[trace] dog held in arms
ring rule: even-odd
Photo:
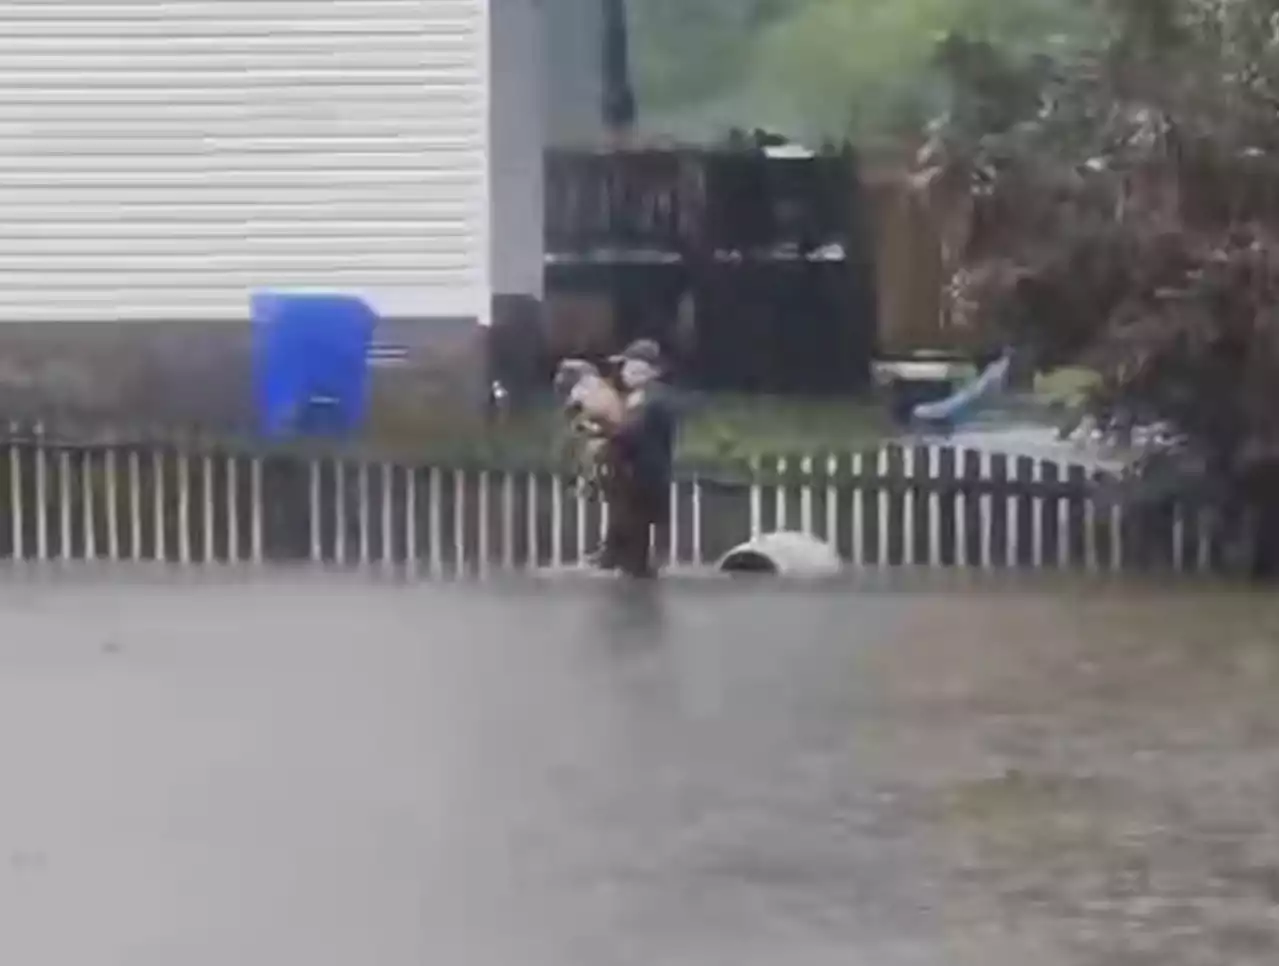
[[[581,359],[565,359],[558,365],[553,384],[568,424],[568,449],[575,472],[578,491],[581,495],[594,497],[603,495],[610,471],[609,438],[612,430],[621,424],[626,414],[626,401],[618,386],[589,361]]]

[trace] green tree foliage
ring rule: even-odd
[[[939,64],[950,80],[950,102],[921,157],[921,176],[939,209],[951,218],[957,266],[952,292],[958,321],[994,327],[1005,337],[1033,347],[1044,365],[1084,358],[1104,376],[1091,407],[1106,425],[1155,418],[1171,424],[1179,443],[1155,452],[1142,478],[1162,481],[1146,492],[1169,494],[1193,484],[1215,495],[1226,509],[1265,504],[1274,520],[1277,417],[1277,139],[1276,10],[1273,0],[1105,0],[1109,29],[1097,45],[1059,58],[1019,58],[985,41],[954,34],[939,48]]]
[[[1030,52],[1073,45],[1096,29],[1097,19],[1075,0],[633,0],[630,9],[636,76],[643,114],[660,130],[666,117],[696,114],[702,135],[712,139],[731,127],[772,126],[809,140],[852,138],[864,148],[891,147],[913,138],[924,121],[946,104],[947,82],[932,57],[941,36],[962,29],[967,37],[988,37],[1006,50]]]
[[[721,96],[743,81],[752,69],[754,40],[765,26],[788,13],[796,0],[631,0],[629,11],[637,86],[643,93],[645,106],[658,111],[681,109]]]
[[[797,15],[769,30],[760,45],[760,73],[808,129],[851,137],[866,150],[912,138],[926,119],[945,104],[949,93],[948,79],[938,71],[934,55],[940,40],[953,32],[984,39],[1015,57],[1070,46],[1089,34],[1094,25],[1088,10],[1065,0],[895,0],[889,3],[872,0],[810,0]]]

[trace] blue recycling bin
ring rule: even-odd
[[[363,424],[367,407],[368,357],[377,317],[364,301],[352,295],[269,291],[251,295],[254,376],[258,422],[261,433],[274,438],[302,435],[339,436],[357,431]]]

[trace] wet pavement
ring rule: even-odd
[[[1274,962],[1276,917],[1276,594],[1212,588],[911,575],[807,587],[688,578],[647,586],[574,578],[447,586],[318,574],[176,576],[144,571],[0,572],[0,962],[31,966],[293,966],[720,964],[1209,966]]]

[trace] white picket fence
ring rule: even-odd
[[[85,445],[14,434],[0,448],[0,558],[34,561],[106,559],[194,564],[291,562],[407,570],[440,576],[579,564],[599,542],[607,524],[607,507],[579,495],[561,475],[533,468],[464,468],[225,448],[188,443]],[[663,549],[671,563],[709,565],[742,540],[777,530],[802,530],[833,544],[854,567],[934,566],[1052,568],[1110,571],[1150,565],[1182,571],[1209,571],[1215,567],[1216,549],[1204,515],[1175,510],[1155,533],[1135,534],[1120,506],[1099,502],[1083,467],[938,446],[906,448],[887,446],[875,451],[759,461],[739,483],[691,476],[672,483],[672,513]]]

